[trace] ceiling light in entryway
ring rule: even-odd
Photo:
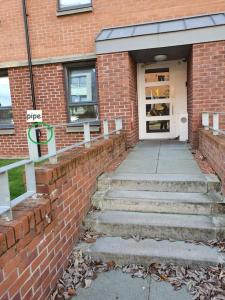
[[[161,61],[165,61],[167,59],[167,55],[161,54],[160,55],[156,55],[154,56],[154,60],[158,62]]]

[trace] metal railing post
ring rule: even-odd
[[[31,192],[36,193],[36,184],[35,169],[34,164],[35,163],[31,162],[27,164],[26,163],[25,168],[26,184],[27,192]]]
[[[209,130],[209,113],[207,112],[203,112],[202,115],[202,126],[203,126],[205,130]]]
[[[89,122],[85,122],[84,125],[84,141],[86,142],[85,147],[88,148],[90,147],[90,142],[91,138],[90,131],[90,124]]]
[[[0,188],[1,186],[0,193],[0,214],[3,214],[3,217],[7,220],[11,220],[12,218],[11,202],[10,197],[9,181],[8,176],[8,171],[7,171],[0,173]]]
[[[103,129],[104,135],[104,139],[109,139],[109,130],[108,121],[106,118],[103,122]]]
[[[27,138],[28,144],[29,156],[32,161],[35,161],[39,159],[38,147],[37,142],[37,137],[35,128],[30,128],[32,129],[27,129]]]
[[[218,135],[219,133],[219,113],[213,113],[213,135]]]
[[[116,134],[120,134],[120,132],[122,129],[122,118],[116,118],[115,120]]]
[[[57,153],[56,149],[55,132],[55,128],[53,127],[49,127],[51,128],[47,128],[47,140],[49,140],[48,145],[48,154],[50,155],[54,155],[54,156],[49,158],[49,162],[52,164],[57,163],[57,159],[56,154]]]

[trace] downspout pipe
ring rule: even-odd
[[[26,0],[22,0],[23,16],[24,22],[24,26],[26,41],[27,54],[28,60],[29,74],[30,80],[30,84],[32,100],[32,106],[35,111],[36,109],[35,88],[34,86],[33,71],[32,61],[31,50],[29,33],[27,13]],[[37,130],[36,131],[37,142],[41,141],[40,140],[40,132],[41,131]],[[41,148],[39,143],[38,145],[38,150],[39,158],[41,155]]]

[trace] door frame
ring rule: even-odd
[[[187,91],[186,87],[187,73],[187,66],[186,62],[176,60],[170,61],[156,62],[148,64],[137,64],[137,78],[138,100],[138,106],[139,128],[139,139],[173,139],[179,137],[179,115],[182,114],[187,113]],[[167,116],[155,116],[147,117],[146,112],[145,85],[145,69],[152,69],[161,68],[169,68],[170,72],[170,78],[169,83],[171,87],[171,94],[170,98],[166,99],[159,99],[153,100],[148,104],[161,103],[170,103],[171,115]],[[152,121],[157,120],[170,120],[170,132],[150,133],[146,133],[146,121],[150,120]],[[182,105],[178,103],[178,97],[183,102]],[[180,80],[180,76],[182,81],[179,84],[179,88],[178,87],[178,83],[176,82]],[[176,94],[176,89],[180,90]],[[182,97],[179,96],[182,95]]]

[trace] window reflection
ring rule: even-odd
[[[0,77],[0,107],[7,107],[11,106],[11,96],[10,91],[9,78],[4,76],[5,77]]]
[[[157,133],[166,132],[170,132],[170,121],[168,120],[163,120],[161,121],[147,121],[146,124],[146,133]]]
[[[170,89],[169,85],[164,85],[162,86],[158,86],[146,87],[145,90],[146,96],[146,100],[157,99],[166,99],[170,98]]]
[[[5,73],[1,76],[0,74],[0,127],[5,128],[9,127],[13,127],[13,120],[11,99],[10,88],[9,79],[7,75],[7,72],[3,72]]]
[[[166,116],[170,115],[170,104],[168,103],[159,103],[155,104],[147,104],[146,107],[146,116]]]
[[[169,68],[161,68],[157,69],[147,69],[145,72],[145,81],[146,83],[155,82],[169,81]]]

